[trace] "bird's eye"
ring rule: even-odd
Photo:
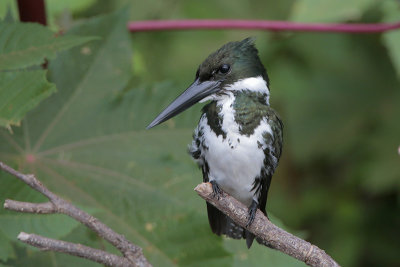
[[[220,66],[219,71],[220,73],[225,74],[230,70],[230,66],[228,64],[224,64]]]

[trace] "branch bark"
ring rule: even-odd
[[[91,229],[118,249],[123,255],[123,257],[118,256],[104,251],[91,248],[78,244],[51,239],[32,234],[28,234],[21,232],[18,239],[31,245],[47,250],[51,250],[69,254],[81,257],[111,266],[128,266],[149,267],[151,265],[144,256],[141,248],[128,241],[124,236],[117,233],[96,218],[73,205],[55,194],[49,190],[32,174],[23,174],[0,161],[0,169],[1,169],[16,177],[28,185],[48,198],[50,202],[42,203],[32,203],[16,201],[7,199],[4,204],[4,208],[20,212],[35,213],[40,214],[47,213],[59,213],[67,215],[73,218]]]
[[[247,221],[248,210],[246,206],[234,198],[225,193],[218,199],[213,196],[212,187],[210,183],[201,183],[194,190],[204,199],[226,214],[238,224],[256,235],[257,241],[270,248],[276,249],[305,263],[310,266],[314,266],[335,267],[340,266],[331,257],[318,247],[283,230],[270,222],[266,216],[258,209],[256,215],[254,222],[248,227],[246,227]]]
[[[21,232],[17,238],[21,241],[25,243],[38,248],[45,251],[50,250],[65,253],[76,256],[84,258],[109,266],[132,266],[132,262],[130,262],[127,258],[115,255],[102,250],[96,249],[79,244],[47,238],[39,235]]]
[[[57,213],[57,209],[56,208],[51,202],[39,203],[35,203],[23,202],[7,199],[6,199],[4,204],[4,208],[6,209],[24,213],[31,213],[46,214],[50,214]]]

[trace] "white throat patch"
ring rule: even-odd
[[[232,84],[224,88],[225,90],[232,91],[238,91],[249,90],[255,92],[259,92],[265,94],[266,94],[266,102],[269,106],[269,96],[270,94],[269,89],[266,82],[261,75],[256,77],[252,77],[239,80]],[[209,100],[217,100],[220,98],[219,97],[215,95],[211,95],[201,100],[200,103],[202,103]]]
[[[256,77],[252,77],[239,80],[231,85],[225,88],[225,89],[234,91],[239,90],[248,90],[256,92],[266,93],[266,91],[269,95],[269,90],[266,82],[261,75]]]

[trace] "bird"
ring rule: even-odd
[[[283,124],[277,112],[270,107],[270,82],[266,70],[259,57],[254,38],[249,37],[243,40],[227,43],[207,57],[198,67],[194,82],[155,118],[146,128],[149,129],[177,115],[197,103],[208,102],[203,108],[198,124],[193,133],[193,140],[189,147],[189,153],[201,169],[203,177],[203,182],[211,183],[214,197],[220,198],[224,191],[248,207],[247,227],[253,223],[258,208],[268,217],[266,210],[267,197],[272,177],[278,164],[282,152],[283,136]],[[230,218],[212,205],[206,202],[209,222],[212,232],[218,235],[223,235],[236,239],[246,239],[247,248],[251,247],[255,236],[245,228],[238,225]]]

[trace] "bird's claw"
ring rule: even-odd
[[[246,228],[250,226],[253,222],[255,218],[258,204],[257,202],[253,200],[252,204],[249,206],[248,211],[248,221],[246,225]]]
[[[213,194],[213,198],[215,198],[216,197],[219,201],[219,199],[223,194],[223,192],[219,186],[216,182],[217,181],[210,181],[210,182],[212,186]]]

